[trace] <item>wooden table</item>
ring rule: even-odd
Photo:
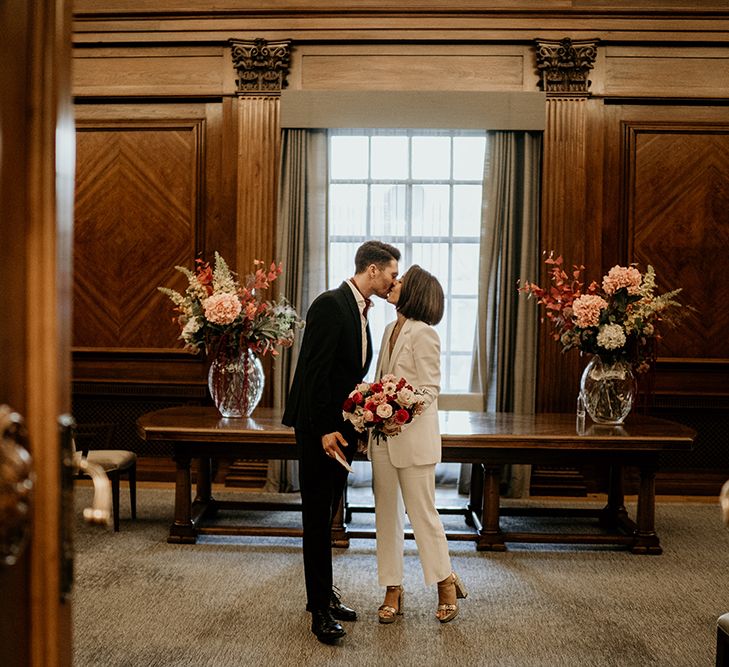
[[[448,539],[473,540],[478,550],[505,550],[507,542],[528,542],[623,545],[638,554],[660,554],[662,550],[655,529],[655,479],[661,451],[691,449],[696,432],[686,426],[666,420],[632,414],[622,427],[607,427],[590,423],[578,429],[574,414],[544,414],[529,416],[500,413],[441,411],[440,416],[444,461],[474,464],[469,504],[461,508],[438,508],[442,511],[463,513],[469,531],[448,533]],[[280,413],[259,407],[249,419],[222,419],[213,407],[185,406],[154,411],[140,417],[137,423],[140,436],[149,441],[161,441],[172,445],[176,464],[175,514],[168,542],[195,543],[198,534],[272,535],[301,536],[301,528],[210,525],[207,521],[219,508],[279,510],[299,509],[300,504],[218,501],[211,494],[211,461],[217,457],[259,459],[296,459],[297,453],[293,430],[280,424]],[[598,510],[583,508],[501,508],[498,492],[503,464],[576,465],[591,463],[608,466],[611,475],[606,506]],[[596,517],[604,531],[596,533],[507,532],[501,529],[500,515]],[[624,505],[622,467],[635,466],[641,475],[635,521],[630,518]],[[332,534],[335,545],[348,546],[350,538],[374,538],[374,531],[348,531],[344,519],[350,512],[369,508],[347,507],[335,523]],[[191,459],[200,459],[196,498],[191,500]]]

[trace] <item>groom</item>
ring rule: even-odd
[[[335,289],[326,292],[315,298],[308,311],[302,344],[282,423],[294,427],[300,461],[300,483],[302,506],[304,568],[308,611],[312,613],[312,631],[322,643],[336,643],[346,633],[339,621],[356,621],[356,612],[345,606],[333,586],[331,542],[332,521],[341,500],[347,477],[347,470],[336,460],[337,455],[351,463],[356,451],[357,434],[349,422],[342,420],[342,403],[366,373],[372,357],[370,332],[366,316],[372,294],[385,299],[396,282],[400,253],[394,246],[377,241],[367,241],[357,250],[355,258],[355,275]]]

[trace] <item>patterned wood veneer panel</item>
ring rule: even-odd
[[[131,122],[112,126],[79,126],[77,133],[77,161],[74,281],[74,347],[123,349],[148,348],[177,348],[178,327],[172,320],[171,302],[155,288],[161,284],[183,289],[187,280],[172,268],[176,265],[191,266],[196,250],[196,226],[199,195],[199,158],[201,150],[201,120],[187,123],[161,124]]]
[[[637,125],[629,128],[632,178],[629,189],[630,257],[644,267],[651,263],[656,269],[659,286],[662,290],[681,286],[684,290],[682,300],[698,309],[677,329],[664,328],[664,337],[659,347],[659,356],[694,359],[729,358],[729,310],[718,305],[729,302],[728,252],[729,244],[729,126],[691,127]]]

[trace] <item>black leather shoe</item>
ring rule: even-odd
[[[311,612],[312,614],[312,624],[311,629],[321,643],[334,644],[341,638],[346,635],[346,631],[332,616],[329,610],[315,610]]]
[[[342,621],[357,621],[357,615],[355,610],[345,605],[341,601],[341,596],[338,589],[335,587],[332,591],[329,610],[334,619]]]

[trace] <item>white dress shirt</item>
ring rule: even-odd
[[[367,319],[365,309],[367,302],[365,298],[356,286],[351,280],[346,281],[353,293],[361,316],[362,356],[362,366],[364,367],[367,357],[367,333],[366,335]]]

